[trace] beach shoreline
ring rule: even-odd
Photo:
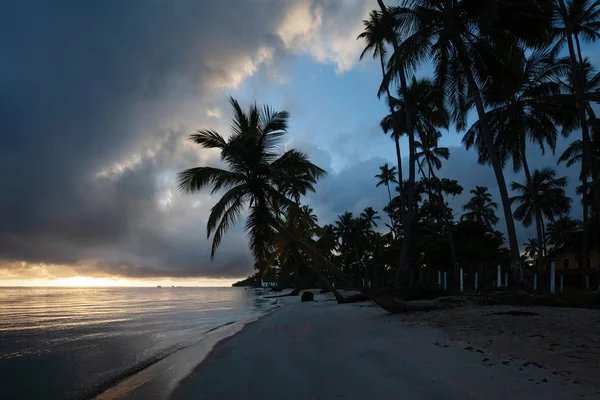
[[[573,376],[554,374],[552,368],[522,367],[528,360],[520,360],[514,357],[510,363],[506,363],[507,355],[495,353],[493,349],[468,348],[466,343],[409,315],[407,320],[398,315],[391,315],[369,303],[338,305],[327,295],[315,295],[315,303],[300,303],[300,297],[284,297],[279,299],[284,307],[247,325],[243,329],[214,346],[206,358],[175,388],[170,397],[174,399],[204,398],[217,399],[241,399],[254,398],[270,393],[292,399],[317,398],[341,398],[345,399],[376,398],[442,398],[451,399],[484,398],[534,398],[555,399],[600,397],[600,388],[587,382],[575,383]]]
[[[148,366],[120,379],[107,389],[90,398],[97,400],[130,399],[161,399],[168,398],[180,381],[184,379],[207,358],[216,346],[234,336],[245,328],[280,308],[280,303],[274,302],[272,308],[260,315],[255,315],[244,319],[223,324],[204,333],[202,338],[195,343],[185,347]]]

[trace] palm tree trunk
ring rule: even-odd
[[[583,214],[582,245],[582,251],[580,264],[581,280],[582,287],[585,287],[585,271],[587,268],[587,260],[589,256],[589,236],[588,209],[589,205],[588,190],[588,179],[589,169],[587,163],[587,157],[583,156],[582,159],[582,178],[583,192],[582,196]],[[580,42],[578,36],[574,35],[575,38],[580,66],[584,65],[583,64]],[[585,88],[584,80],[585,76],[581,71],[579,74],[580,84]],[[588,151],[591,151],[590,146],[588,146]],[[584,154],[586,150],[584,145]],[[592,183],[594,179],[592,176]],[[586,103],[586,109],[588,108]],[[598,179],[597,175],[595,178]]]
[[[392,200],[389,184],[389,181],[388,183],[386,183],[387,190],[388,192],[389,200],[390,204]]]
[[[320,267],[328,269],[329,271],[338,276],[344,281],[352,285],[352,279],[335,267],[330,261],[315,248],[306,243],[289,232],[280,225],[276,224],[275,227],[278,233],[285,237],[306,253],[312,258],[313,262],[320,265]],[[339,303],[344,303],[344,298],[333,286],[329,280],[325,277],[320,268],[309,263],[309,267],[316,273],[319,278],[333,294]]]
[[[521,283],[525,282],[523,267],[520,259],[518,242],[507,189],[501,163],[495,148],[494,140],[489,129],[488,119],[479,89],[472,73],[470,60],[467,56],[466,48],[460,36],[456,35],[457,37],[453,39],[458,50],[458,54],[468,82],[469,90],[475,104],[479,119],[480,130],[484,140],[496,178],[502,202],[510,250],[510,256],[513,266],[517,266],[519,271],[519,279]]]
[[[523,143],[521,156],[527,182],[527,187],[530,193],[531,201],[532,199],[535,214],[536,222],[536,231],[538,242],[538,253],[537,268],[538,272],[542,270],[543,262],[544,264],[543,239],[542,228],[541,223],[542,217],[541,212],[537,198],[537,194],[534,187],[530,171],[527,160],[525,149],[525,143]]]
[[[414,198],[415,170],[414,161],[414,116],[411,105],[408,101],[405,108],[406,116],[407,132],[409,139],[409,180],[407,190],[408,197],[405,216],[403,225],[404,233],[400,258],[395,275],[395,285],[400,286],[409,269],[407,264],[412,233]],[[403,67],[399,66],[400,90],[404,98],[407,99],[407,83]],[[399,48],[395,33],[390,26],[390,36],[395,54],[397,54]],[[388,15],[388,11],[382,0],[377,0],[379,6],[384,17]]]
[[[409,136],[409,179],[407,187],[407,193],[408,197],[407,204],[407,208],[403,224],[404,236],[402,244],[400,259],[395,276],[395,282],[397,286],[400,286],[404,278],[406,278],[410,273],[410,264],[408,263],[408,259],[412,235],[412,229],[413,225],[415,196],[414,193],[416,171],[415,170],[415,145],[414,134],[410,133]]]
[[[588,167],[592,176],[592,184],[595,195],[593,200],[598,210],[600,209],[600,181],[595,161],[590,146],[590,142],[589,131],[586,116],[586,104],[584,91],[585,89],[581,71],[577,64],[577,59],[573,42],[573,36],[578,41],[577,35],[575,35],[566,17],[567,11],[564,0],[559,0],[560,9],[566,29],[566,33],[572,72],[572,79],[575,86],[575,93],[578,106],[578,114],[582,131],[583,153],[583,157],[588,163]],[[598,221],[600,224],[600,211],[597,214]]]
[[[543,216],[542,215],[541,222],[542,234],[543,242],[543,246],[544,256],[546,256],[548,252],[547,248],[546,237],[545,224]]]
[[[399,139],[399,135],[395,134],[394,135],[394,139],[396,150],[398,169],[398,187],[400,188],[400,192],[402,191],[403,179],[402,166],[401,157],[401,153]]]
[[[397,127],[395,123],[395,112],[394,108],[391,103],[392,98],[389,90],[389,86],[386,86],[386,91],[388,98],[388,104],[392,118],[392,133],[395,144],[396,155],[397,159],[398,179],[398,186],[400,189],[400,193],[402,193],[403,178],[400,146],[399,142],[400,132],[397,132]],[[385,79],[385,67],[384,63],[383,54],[380,54],[380,58],[382,73],[382,78]],[[403,214],[404,212],[402,195],[400,195],[399,204]],[[389,184],[388,186],[388,193],[389,191]],[[391,201],[391,194],[390,196],[390,203]]]
[[[451,222],[449,216],[444,213],[445,222],[451,254],[453,265],[453,271],[454,279],[456,280],[458,276],[459,272],[459,267],[453,235],[453,227]],[[438,200],[442,209],[445,210],[445,204],[442,192],[441,186],[436,176],[430,161],[431,160],[427,159],[428,165],[433,179],[435,183],[438,194]]]

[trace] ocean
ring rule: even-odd
[[[193,368],[207,351],[208,335],[236,324],[242,324],[267,312],[275,306],[275,301],[263,298],[258,292],[241,288],[0,288],[0,399],[80,399],[93,398],[127,379],[145,372],[143,380],[129,386],[133,388],[141,386],[142,398],[162,398],[186,370],[176,371],[175,365]],[[127,397],[131,390],[127,388],[122,397]]]

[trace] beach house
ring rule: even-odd
[[[580,266],[580,251],[574,244],[569,244],[556,249],[551,250],[546,257],[546,268],[544,272],[548,274],[551,263],[554,261],[557,275],[562,275],[566,286],[577,287],[581,287],[582,284],[588,286],[588,288],[594,288],[600,286],[600,252],[597,246],[590,246],[589,256],[586,265]]]

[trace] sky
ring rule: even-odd
[[[375,0],[232,0],[221,2],[202,0],[161,0],[93,2],[28,0],[7,2],[0,16],[0,227],[0,285],[148,285],[152,284],[226,285],[253,272],[242,224],[232,229],[222,243],[214,261],[210,262],[210,242],[206,237],[206,220],[217,198],[207,193],[187,195],[177,192],[176,173],[194,166],[219,164],[219,154],[193,146],[186,138],[197,129],[212,128],[227,136],[230,111],[227,98],[232,95],[245,106],[255,102],[291,112],[288,146],[308,151],[313,162],[330,172],[317,186],[317,192],[303,200],[314,208],[321,223],[331,223],[346,210],[358,213],[369,205],[381,211],[388,200],[385,188],[375,188],[378,166],[395,161],[394,143],[380,131],[379,122],[386,114],[386,105],[375,96],[381,79],[379,62],[358,59],[364,43],[356,39]],[[466,193],[449,201],[458,216],[474,185],[486,185],[497,198],[498,192],[492,169],[476,165],[476,154],[463,149],[459,132],[445,132],[441,144],[450,148],[451,156],[439,174],[460,181]],[[532,148],[530,152],[532,167],[553,166],[555,161]],[[517,224],[520,244],[535,233]],[[576,171],[559,167],[559,174],[575,182]],[[597,50],[588,45],[583,50],[596,61],[600,61]],[[507,181],[524,179],[507,170]],[[424,65],[417,73],[425,76],[431,69]],[[567,141],[560,141],[557,153],[566,147]],[[405,155],[408,144],[401,143]]]

